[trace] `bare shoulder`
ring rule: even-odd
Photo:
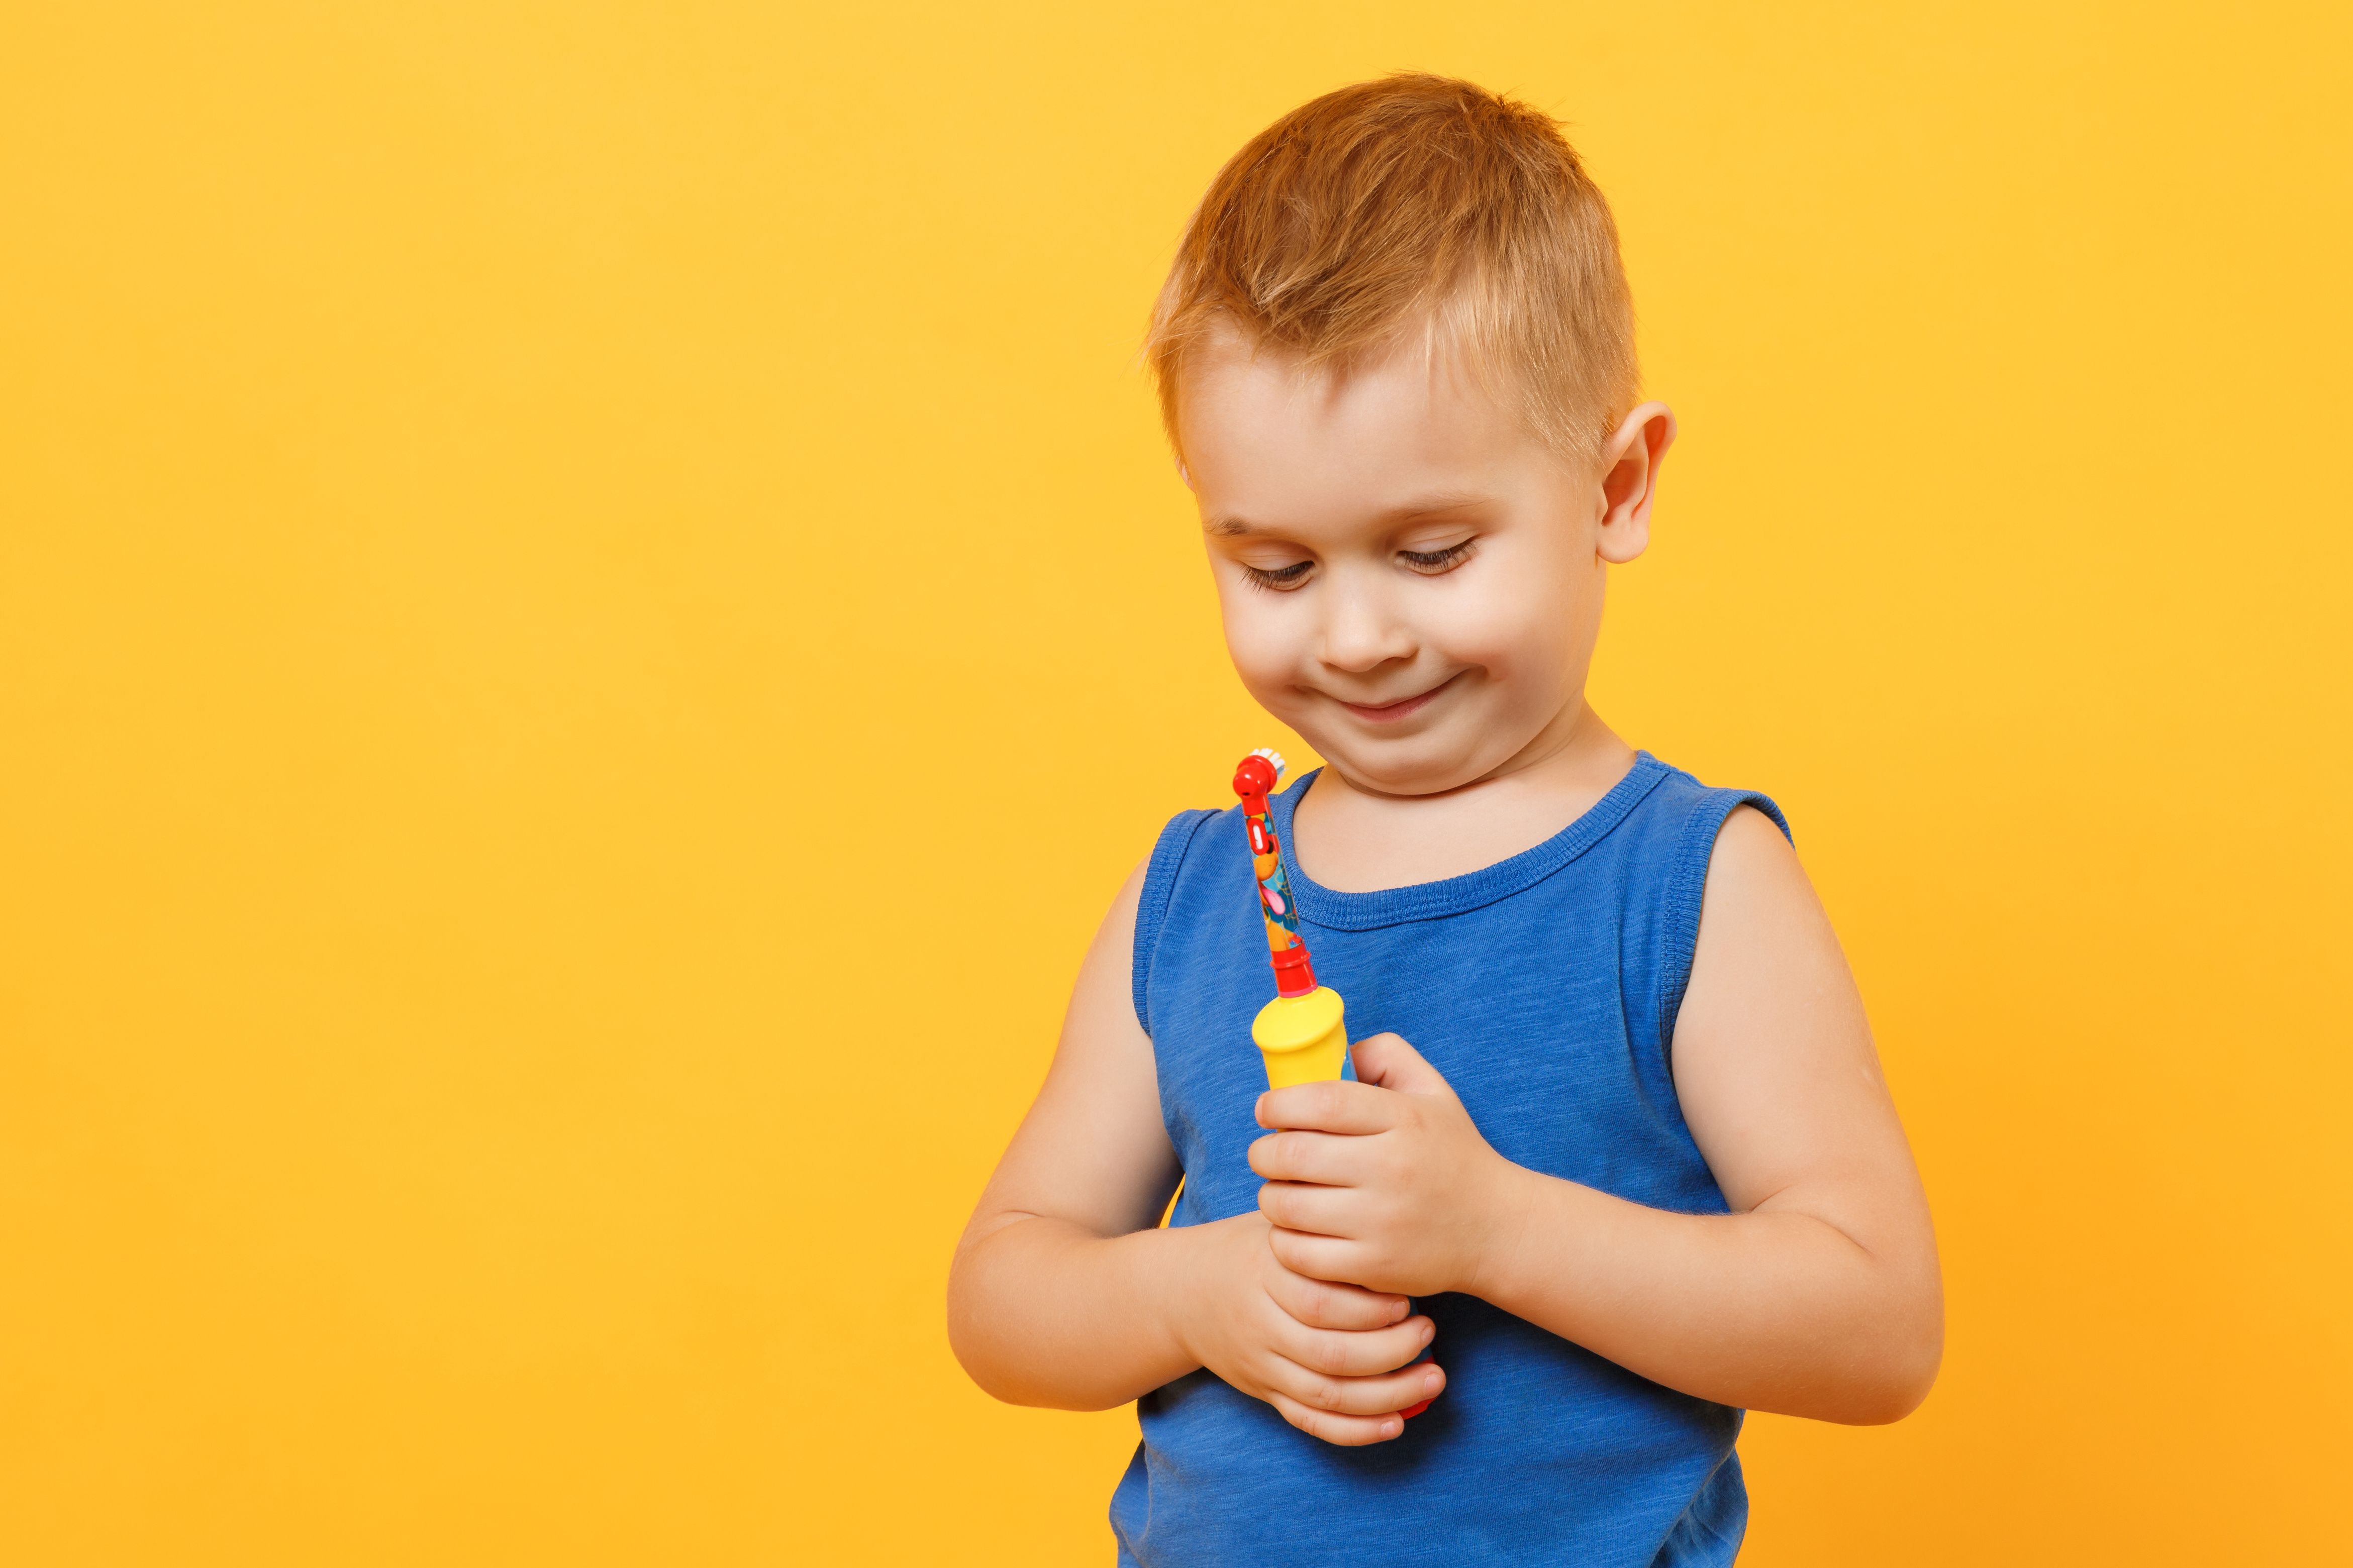
[[[1791,844],[1773,820],[1753,805],[1742,805],[1731,812],[1720,828],[1710,864],[1706,895],[1712,903],[1719,892],[1735,893],[1805,890],[1810,898],[1810,886]]]
[[[1760,963],[1785,964],[1803,952],[1842,963],[1827,914],[1793,847],[1772,819],[1752,806],[1741,805],[1727,816],[1715,841],[1705,882],[1697,944],[1690,978],[1694,997],[1703,997],[1742,954]]]
[[[1139,862],[1125,878],[1113,898],[1083,959],[1061,1045],[1063,1049],[1095,1043],[1103,1036],[1131,1047],[1140,1042],[1148,1052],[1150,1045],[1134,1014],[1131,985],[1135,932],[1142,892],[1149,862]]]
[[[1132,981],[1135,927],[1147,865],[1140,864],[1132,870],[1115,894],[1081,963],[1048,1080],[1049,1092],[1074,1075],[1092,1083],[1099,1069],[1114,1063],[1128,1069],[1120,1076],[1132,1077],[1139,1059],[1148,1066],[1151,1045],[1134,1012]]]

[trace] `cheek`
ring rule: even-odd
[[[1221,583],[1219,586],[1222,624],[1229,658],[1244,683],[1254,694],[1283,685],[1301,665],[1306,645],[1305,616],[1282,612],[1288,607],[1278,595]]]
[[[1497,573],[1482,592],[1449,604],[1430,626],[1431,637],[1451,663],[1482,668],[1499,681],[1540,678],[1558,670],[1565,652],[1577,641],[1579,626],[1589,614],[1564,584],[1531,574]]]

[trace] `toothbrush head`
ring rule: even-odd
[[[1275,789],[1286,770],[1283,760],[1271,750],[1263,748],[1251,752],[1238,766],[1232,783],[1233,790],[1255,811],[1263,809],[1264,797]]]

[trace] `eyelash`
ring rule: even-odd
[[[1458,565],[1471,554],[1476,540],[1465,540],[1460,542],[1438,551],[1423,552],[1408,551],[1399,552],[1415,570],[1432,574],[1439,574]]]
[[[1410,568],[1423,574],[1437,575],[1454,569],[1471,555],[1476,540],[1467,540],[1440,550],[1425,552],[1403,551],[1398,552]],[[1266,591],[1280,592],[1291,590],[1301,584],[1313,568],[1313,562],[1303,561],[1272,570],[1246,565],[1241,569],[1251,586]]]
[[[1303,561],[1272,571],[1246,565],[1242,568],[1246,577],[1252,586],[1266,591],[1283,591],[1298,586],[1312,568],[1313,562]]]

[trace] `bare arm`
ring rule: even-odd
[[[1337,1443],[1379,1442],[1403,1429],[1395,1412],[1433,1394],[1428,1367],[1404,1368],[1430,1340],[1430,1324],[1398,1298],[1303,1279],[1281,1268],[1266,1243],[1270,1226],[1259,1215],[1175,1229],[1156,1228],[1180,1173],[1160,1118],[1153,1050],[1133,1014],[1129,977],[1141,868],[1123,887],[1083,963],[1050,1074],[970,1219],[951,1270],[947,1304],[951,1344],[968,1373],[987,1391],[1011,1403],[1087,1409],[1118,1405],[1205,1364],[1244,1392],[1271,1402],[1293,1425]]]
[[[950,1342],[969,1373],[988,1392],[1014,1403],[1101,1409],[1126,1402],[1193,1367],[1160,1309],[1172,1285],[1166,1234],[1154,1229],[1178,1181],[1177,1160],[1159,1120],[1151,1047],[1133,1016],[1124,982],[1142,877],[1141,868],[1124,884],[1082,965],[1049,1077],[977,1204],[952,1266],[948,1298]]]
[[[1271,1180],[1261,1196],[1280,1258],[1303,1272],[1401,1291],[1466,1289],[1666,1385],[1722,1403],[1856,1424],[1896,1420],[1925,1398],[1942,1351],[1941,1287],[1925,1196],[1876,1060],[1858,994],[1826,918],[1789,847],[1761,815],[1742,809],[1726,823],[1711,866],[1692,981],[1678,1019],[1672,1061],[1683,1113],[1734,1213],[1716,1216],[1667,1214],[1508,1163],[1488,1147],[1435,1070],[1395,1036],[1361,1043],[1356,1065],[1371,1089],[1324,1084],[1265,1098],[1261,1120],[1287,1131],[1259,1142],[1252,1163]]]

